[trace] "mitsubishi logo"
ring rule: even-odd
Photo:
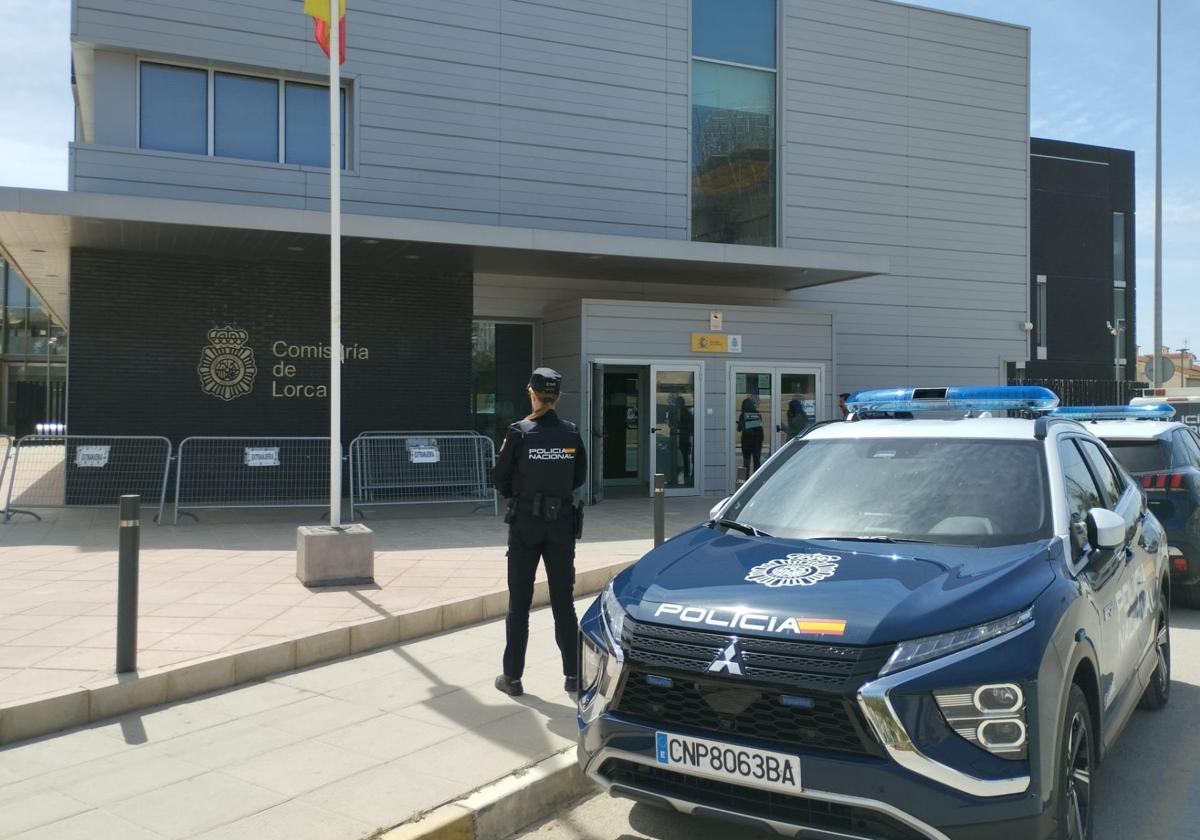
[[[708,671],[718,673],[725,671],[734,676],[743,676],[736,637],[728,647],[721,651],[709,667]]]

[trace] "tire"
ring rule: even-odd
[[[1052,840],[1093,840],[1092,778],[1097,755],[1090,710],[1084,694],[1078,685],[1072,684],[1070,691],[1057,754],[1055,792],[1054,796],[1056,825]]]
[[[1187,585],[1175,585],[1173,588],[1175,599],[1179,604],[1190,609],[1196,609],[1200,610],[1200,582]]]
[[[1170,698],[1171,665],[1169,611],[1166,602],[1159,605],[1159,615],[1156,625],[1155,652],[1158,659],[1158,664],[1139,702],[1139,708],[1150,710],[1159,710],[1166,706]]]

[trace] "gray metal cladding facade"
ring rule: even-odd
[[[838,313],[837,388],[907,382],[998,382],[1002,361],[1028,358],[1028,340],[1018,325],[1028,318],[1028,30],[877,0],[780,0],[780,243],[783,247],[888,255],[892,274],[796,292],[788,300]],[[344,180],[345,212],[676,239],[689,237],[689,0],[351,0],[348,12],[352,171]],[[75,39],[96,45],[94,141],[73,147],[73,189],[313,209],[326,207],[327,176],[318,169],[136,150],[136,58],[143,55],[320,80],[327,65],[295,0],[76,0]]]

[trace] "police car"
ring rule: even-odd
[[[1170,680],[1167,544],[1142,489],[1081,423],[1046,415],[1058,399],[1043,388],[902,389],[854,394],[847,421],[817,426],[779,450],[708,522],[660,546],[614,580],[581,619],[581,684],[578,698],[579,760],[587,775],[616,795],[791,836],[917,840],[997,840],[1017,837],[1086,840],[1092,836],[1093,773],[1139,703],[1153,709],[1167,704]]]
[[[1071,417],[1085,423],[1090,431],[1105,442],[1113,455],[1141,484],[1149,501],[1150,508],[1166,529],[1172,577],[1172,593],[1177,602],[1194,609],[1200,609],[1200,438],[1191,426],[1175,420],[1175,406],[1140,399],[1128,406],[1073,407],[1056,409],[1055,415]]]

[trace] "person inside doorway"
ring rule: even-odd
[[[756,399],[752,396],[747,396],[742,402],[737,422],[737,429],[741,434],[741,447],[745,472],[747,478],[761,466],[761,455],[764,438],[762,417]]]
[[[839,409],[843,417],[848,416],[850,412],[846,402],[850,397],[852,395],[848,392],[838,394],[839,405]]]
[[[799,435],[809,426],[810,422],[809,418],[803,406],[803,402],[799,399],[793,399],[788,402],[786,431],[789,437],[794,437]]]
[[[692,456],[694,432],[694,416],[684,397],[679,394],[673,394],[669,400],[670,410],[668,416],[668,422],[678,450],[680,469],[672,483],[682,487],[690,487],[692,483]]]

